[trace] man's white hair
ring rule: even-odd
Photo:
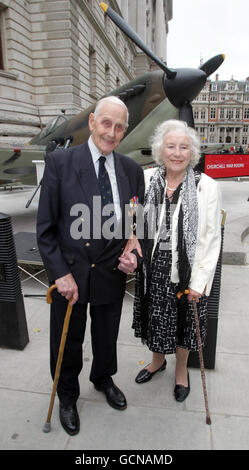
[[[94,113],[95,118],[98,114],[102,106],[106,103],[110,103],[117,104],[121,106],[126,110],[127,116],[127,118],[126,123],[128,127],[129,115],[128,109],[124,102],[117,97],[115,96],[110,96],[102,98],[97,102]]]

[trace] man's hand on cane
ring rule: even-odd
[[[77,301],[79,296],[78,295],[78,287],[71,273],[68,274],[57,279],[55,282],[57,289],[58,292],[68,300],[72,299],[70,303],[71,306],[75,304]]]

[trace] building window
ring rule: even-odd
[[[236,119],[240,119],[240,108],[236,108]]]
[[[212,84],[211,87],[211,91],[217,91],[217,84]]]
[[[216,108],[211,107],[210,112],[210,117],[211,119],[215,119],[216,117]]]
[[[224,119],[224,108],[221,108],[219,111],[220,119]]]
[[[5,43],[4,32],[6,29],[4,19],[5,21],[5,13],[7,10],[8,9],[2,6],[0,1],[0,70],[3,70],[8,67],[6,65],[6,60],[4,46]]]
[[[212,125],[209,126],[209,129],[212,134],[215,130],[215,127],[213,123]]]
[[[116,45],[117,51],[120,55],[121,47],[121,40],[119,31],[116,30]]]
[[[243,145],[247,144],[248,140],[249,139],[245,136],[243,136],[242,139],[242,144],[245,144]]]
[[[220,143],[224,143],[224,129],[225,131],[224,127],[221,127],[219,130],[219,141]]]
[[[89,44],[89,93],[93,98],[97,98],[97,67],[96,52],[93,47]]]
[[[248,132],[248,126],[243,126],[243,132],[246,133]]]
[[[233,109],[231,108],[232,109],[227,109],[226,114],[226,119],[233,119],[234,115],[233,114]]]
[[[211,95],[210,100],[211,101],[217,101],[217,95]]]
[[[3,53],[2,45],[1,32],[1,28],[0,30],[0,70],[3,70],[4,68]]]
[[[244,119],[249,119],[249,108],[245,108],[244,113]]]
[[[111,90],[111,81],[110,68],[108,64],[105,64],[105,94],[108,94]]]
[[[196,109],[194,112],[194,119],[198,119],[199,115],[199,113]]]
[[[128,52],[127,47],[124,47],[124,63],[127,67],[128,63]]]

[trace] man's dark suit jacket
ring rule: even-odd
[[[37,220],[37,238],[39,248],[50,283],[71,272],[79,288],[79,302],[84,303],[89,302],[94,305],[110,303],[120,300],[124,294],[125,288],[126,275],[117,268],[119,258],[125,245],[124,224],[123,216],[122,239],[113,239],[106,241],[93,239],[92,233],[93,223],[93,196],[100,196],[98,182],[91,154],[87,143],[64,150],[56,150],[47,156],[41,191]],[[140,204],[143,204],[144,192],[144,179],[143,170],[130,158],[114,151],[114,160],[122,214],[124,215],[125,204],[129,204],[131,198],[138,195]],[[77,215],[70,215],[72,207],[77,208],[76,204],[86,204],[90,210],[91,227],[89,235],[76,239],[72,238],[70,231],[73,222],[78,223],[80,215],[85,219],[85,214],[72,212]],[[101,222],[95,220],[95,224]],[[81,220],[84,225],[85,220]]]

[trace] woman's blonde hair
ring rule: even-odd
[[[189,137],[190,144],[191,158],[190,165],[193,167],[198,163],[200,155],[200,142],[198,136],[196,132],[193,128],[189,127],[186,122],[172,119],[162,122],[155,130],[154,134],[151,139],[152,156],[156,163],[160,165],[164,163],[162,156],[163,142],[167,134],[171,132],[175,132],[181,134],[183,134]]]

